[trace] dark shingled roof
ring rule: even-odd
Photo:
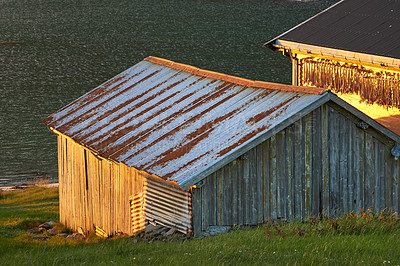
[[[343,0],[303,23],[265,44],[271,47],[277,39],[318,46],[361,53],[400,59],[400,0]]]

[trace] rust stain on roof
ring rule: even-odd
[[[205,70],[155,57],[149,57],[116,77],[91,91],[43,121],[48,126],[96,152],[103,157],[158,176],[165,180],[173,181],[180,185],[185,183],[195,175],[230,153],[294,115],[300,110],[319,99],[326,90],[284,85],[245,79]]]
[[[228,95],[228,96],[224,98],[210,107],[204,110],[200,113],[195,115],[188,120],[174,128],[170,128],[172,129],[167,133],[163,135],[159,138],[152,142],[151,145],[155,145],[154,144],[166,139],[171,135],[177,132],[186,128],[187,126],[200,118],[205,115],[212,109],[222,104],[234,96],[235,95]],[[217,93],[208,98],[208,100],[214,99],[216,98],[223,93],[222,91],[218,91]],[[128,159],[135,156],[136,155],[141,151],[139,150],[127,158]],[[229,84],[224,84],[227,85],[223,88],[227,89],[231,87],[233,85]],[[199,125],[202,129],[205,125],[199,124]],[[193,132],[192,134],[191,132],[189,136],[193,136]],[[147,147],[142,148],[146,150]]]

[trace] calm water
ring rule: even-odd
[[[18,44],[0,44],[0,185],[38,176],[57,178],[57,158],[56,137],[39,121],[86,92],[150,55],[157,56],[207,69],[248,78],[290,84],[290,64],[288,59],[262,46],[265,42],[332,4],[327,2],[312,2],[306,3],[281,0],[257,1],[197,1],[123,0],[69,1],[65,0],[47,1],[0,0],[0,42],[18,41]]]

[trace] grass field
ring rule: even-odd
[[[110,239],[102,240],[93,236],[81,241],[54,237],[46,241],[33,240],[28,230],[32,225],[51,220],[58,221],[58,189],[33,188],[20,192],[0,193],[0,264],[94,264],[163,264],[182,265],[227,264],[231,265],[242,264],[378,264],[400,265],[400,221],[395,215],[383,212],[379,215],[373,215],[367,212],[362,215],[349,215],[336,219],[312,219],[306,223],[296,223],[276,225],[272,223],[250,230],[237,230],[224,235],[197,240],[176,241],[166,242],[161,241],[150,243],[143,241],[135,242],[133,238]]]

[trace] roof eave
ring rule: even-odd
[[[273,43],[275,50],[288,50],[292,53],[299,53],[312,55],[317,56],[323,56],[331,58],[336,58],[342,60],[364,63],[374,65],[378,67],[384,67],[395,68],[396,70],[400,70],[400,59],[393,58],[382,56],[367,54],[356,52],[337,49],[319,46],[278,39]]]

